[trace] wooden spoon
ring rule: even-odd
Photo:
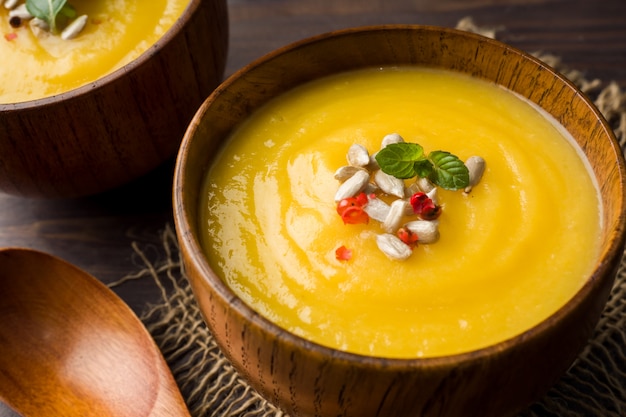
[[[9,248],[0,250],[0,400],[23,416],[189,416],[186,406],[168,367],[155,343],[141,322],[127,305],[101,282],[73,265],[47,254],[33,250]]]

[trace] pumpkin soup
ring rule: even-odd
[[[291,90],[262,107],[234,132],[208,169],[201,201],[202,244],[213,270],[250,306],[271,321],[297,335],[320,344],[353,353],[396,358],[432,357],[466,352],[491,345],[521,333],[550,316],[578,291],[595,265],[601,222],[601,202],[587,163],[571,137],[534,106],[503,88],[458,73],[415,68],[385,68],[349,72],[317,80]],[[419,144],[427,152],[442,149],[465,161],[476,155],[486,162],[480,181],[469,190],[437,189],[437,238],[431,242],[411,244],[411,255],[404,260],[392,259],[377,247],[377,237],[385,233],[379,221],[343,222],[334,198],[340,185],[334,173],[346,163],[346,153],[354,143],[364,146],[371,155],[380,149],[383,137],[396,132],[405,142]],[[379,191],[378,199],[389,197]]]
[[[45,33],[32,29],[28,17],[17,22],[9,17],[11,11],[0,6],[0,55],[5,63],[0,68],[0,103],[14,103],[37,99],[62,93],[95,81],[128,63],[150,48],[174,23],[188,5],[189,0],[121,0],[101,1],[71,0],[70,4],[78,16],[86,16],[86,24],[79,34],[68,41],[57,34]],[[24,6],[24,2],[20,2],[16,7]]]

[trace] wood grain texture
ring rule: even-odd
[[[155,344],[140,321],[122,301],[96,279],[67,263],[43,253],[29,250],[3,249],[0,253],[0,312],[3,318],[0,323],[0,400],[24,416],[129,416],[189,416],[185,405],[167,365]]]
[[[396,23],[413,23],[454,27],[461,18],[471,15],[477,25],[498,28],[497,38],[528,52],[543,51],[559,56],[565,65],[581,71],[589,79],[599,78],[606,86],[611,80],[626,89],[626,2],[622,0],[437,0],[353,0],[345,1],[327,0],[305,1],[281,0],[228,0],[230,38],[226,74],[230,75],[253,60],[277,48],[306,37],[329,31],[362,25]],[[172,221],[171,191],[172,181],[172,159],[150,173],[125,185],[97,195],[73,199],[36,200],[0,193],[0,246],[23,246],[46,251],[74,263],[107,284],[145,268],[144,260],[138,259],[132,248],[134,243],[147,252],[149,260],[155,262],[162,258],[160,232],[165,224]],[[150,278],[128,282],[113,289],[138,314],[144,312],[150,303],[160,302],[161,293]]]
[[[483,0],[395,1],[365,0],[342,2],[323,0],[312,2],[241,0],[228,0],[230,36],[226,74],[229,75],[263,54],[305,37],[328,31],[367,24],[414,23],[454,27],[462,17],[471,16],[478,25],[498,28],[497,37],[512,45],[529,52],[541,50],[561,57],[564,64],[581,71],[590,79],[599,78],[606,84],[613,80],[626,88],[626,22],[626,3],[622,0],[605,0],[598,2],[583,0],[541,0],[529,2],[516,0]],[[111,282],[145,267],[135,256],[131,248],[132,243],[152,248],[151,259],[158,260],[159,232],[171,220],[171,180],[172,163],[171,159],[149,174],[118,188],[98,195],[68,200],[36,200],[0,193],[0,246],[25,246],[50,252],[76,264],[105,282]],[[138,313],[145,309],[147,303],[160,301],[160,292],[150,280],[137,280],[116,288],[116,292]]]
[[[226,60],[228,36],[228,20],[225,0],[199,1],[195,0],[163,38],[140,57],[123,68],[93,83],[54,97],[16,104],[0,104],[0,191],[31,197],[73,197],[94,194],[122,185],[147,173],[175,154],[188,123],[202,101],[222,79]]]
[[[607,299],[621,257],[626,234],[626,170],[622,153],[609,127],[589,101],[573,85],[539,61],[516,49],[484,37],[436,27],[397,25],[362,29],[348,29],[282,48],[251,64],[224,82],[204,104],[184,139],[176,167],[174,185],[175,220],[187,273],[208,326],[225,353],[260,393],[293,416],[461,416],[501,417],[518,411],[545,392],[571,364],[589,338]],[[586,153],[600,187],[604,219],[600,259],[592,276],[573,300],[543,323],[519,336],[486,349],[450,357],[407,360],[392,360],[359,356],[324,348],[289,334],[258,315],[233,294],[209,267],[199,245],[198,202],[202,178],[216,148],[235,126],[266,101],[299,84],[321,76],[359,68],[399,65],[417,65],[455,70],[498,83],[538,104],[565,126]]]

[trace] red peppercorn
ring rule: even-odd
[[[352,255],[352,251],[344,246],[343,245],[338,248],[335,250],[336,259],[342,261],[347,261],[351,259]]]
[[[399,239],[412,248],[416,247],[417,246],[417,242],[419,238],[417,234],[408,229],[404,227],[402,227],[397,231],[397,235]]]
[[[414,213],[424,220],[433,220],[439,217],[441,213],[441,207],[435,204],[425,193],[421,192],[416,192],[410,199],[410,203],[413,209]]]
[[[344,224],[369,224],[369,218],[368,214],[364,211],[362,207],[358,206],[355,206],[345,209],[341,215],[342,221],[343,219]]]
[[[356,203],[361,207],[367,204],[368,202],[368,198],[366,194],[362,192],[354,198],[356,198]]]
[[[368,201],[366,193],[361,193],[355,197],[346,198],[338,202],[336,210],[338,214],[342,217],[344,224],[369,224],[369,216],[363,209],[363,207]]]
[[[431,205],[425,206],[420,215],[421,218],[425,220],[434,220],[438,218],[441,213],[441,207],[437,205],[433,204]]]
[[[359,207],[361,206],[357,203],[355,198],[351,197],[350,198],[346,198],[340,201],[339,202],[336,209],[338,214],[341,215],[348,209],[354,207]]]

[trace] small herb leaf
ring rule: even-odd
[[[404,179],[410,178],[416,176],[415,165],[416,162],[426,159],[423,149],[419,144],[402,142],[404,143],[393,143],[386,146],[377,153],[375,158],[379,165],[382,171],[397,178]]]
[[[469,171],[463,162],[457,157],[446,151],[433,151],[428,155],[428,159],[433,163],[433,171],[428,175],[428,179],[435,184],[445,189],[452,190],[462,189],[469,185]]]
[[[426,159],[415,161],[414,166],[414,175],[424,178],[429,178],[432,174],[434,170],[433,164],[430,160]]]
[[[450,190],[457,190],[469,186],[469,172],[463,161],[451,153],[444,151],[433,151],[426,158],[422,147],[415,143],[401,142],[387,145],[377,153],[376,160],[382,171],[399,179],[407,179],[416,176],[426,178],[439,187]]]
[[[26,8],[30,14],[47,22],[52,32],[56,32],[56,17],[63,8],[67,0],[26,0]]]
[[[65,4],[60,11],[59,14],[69,19],[74,19],[77,15],[76,9],[71,5],[67,4]]]

